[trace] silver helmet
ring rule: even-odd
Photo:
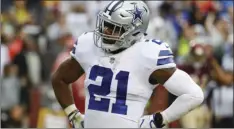
[[[149,20],[149,10],[146,4],[142,1],[113,1],[108,4],[106,8],[98,14],[96,24],[96,28],[94,32],[94,42],[96,46],[100,47],[106,51],[109,52],[117,50],[123,48],[128,48],[138,40],[142,38],[146,32],[148,26]]]

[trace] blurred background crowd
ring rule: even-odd
[[[70,1],[18,0],[1,0],[1,94],[1,127],[47,127],[68,127],[67,120],[55,98],[51,85],[50,79],[51,75],[62,61],[69,57],[69,52],[72,48],[74,42],[79,35],[87,31],[92,31],[95,27],[97,13],[107,5],[110,1]],[[195,81],[202,87],[206,98],[203,104],[179,120],[167,126],[170,127],[199,128],[212,127],[234,127],[233,110],[233,1],[195,1],[146,1],[151,11],[150,22],[147,33],[147,38],[160,39],[167,42],[173,51],[178,68],[182,69],[190,74]],[[155,100],[150,103],[148,109],[151,113],[162,110],[172,103],[175,97],[169,93],[161,86],[155,88],[156,97],[150,99]],[[77,106],[81,112],[84,112],[84,100],[83,83],[84,75],[71,86]]]

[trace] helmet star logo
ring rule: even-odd
[[[139,9],[136,5],[135,3],[134,5],[134,9],[132,10],[128,10],[126,11],[133,15],[132,23],[136,23],[136,21],[138,21],[142,23],[143,23],[142,18],[143,12],[144,10],[143,9]]]

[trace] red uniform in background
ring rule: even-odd
[[[23,48],[23,41],[19,38],[16,39],[8,45],[9,53],[11,61],[14,60],[15,56],[21,52]]]
[[[197,84],[203,88],[205,87],[209,78],[210,71],[211,69],[209,63],[208,58],[205,53],[205,45],[203,45],[198,43],[196,44],[191,46],[191,50],[187,58],[186,56],[184,60],[182,63],[178,64],[177,65],[178,68],[188,73]]]
[[[178,68],[184,71],[189,74],[194,81],[200,86],[203,88],[204,88],[208,80],[209,76],[209,70],[210,70],[208,66],[205,64],[201,66],[198,68],[197,68],[192,64],[185,64],[183,65],[177,65]]]

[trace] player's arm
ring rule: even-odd
[[[164,124],[169,123],[176,120],[190,111],[201,104],[204,100],[204,96],[202,91],[200,87],[194,82],[188,74],[181,70],[174,67],[172,68],[168,68],[155,70],[151,75],[148,81],[152,84],[161,84],[171,93],[179,97],[165,110],[160,113],[156,113],[153,118],[156,126],[161,128]]]
[[[215,79],[222,84],[230,86],[233,82],[234,77],[233,74],[234,73],[226,72],[220,67],[220,66],[217,61],[213,58],[211,61],[211,64],[213,68],[213,73],[214,77],[213,75],[214,79]]]
[[[57,99],[63,109],[65,109],[69,106],[74,104],[72,95],[70,91],[69,85],[74,82],[80,77],[81,77],[84,72],[84,71],[79,62],[82,61],[82,55],[83,53],[81,52],[83,45],[82,47],[82,43],[84,43],[85,39],[84,39],[85,37],[83,33],[75,42],[72,50],[70,53],[71,57],[64,61],[55,72],[52,76],[52,85]],[[79,40],[79,45],[78,43]]]
[[[83,125],[81,125],[81,121],[82,121],[84,117],[77,109],[73,101],[72,93],[71,92],[69,86],[72,82],[76,81],[84,72],[82,68],[78,62],[72,57],[63,62],[59,67],[52,77],[52,84],[54,91],[56,97],[62,108],[63,108],[69,119],[74,128],[81,127],[83,127]]]
[[[55,73],[53,74],[52,79],[52,85],[57,99],[63,109],[64,109],[69,106],[73,104],[74,104],[73,99],[71,92],[69,88],[69,85],[78,79],[84,72],[82,68],[78,62],[72,57],[63,62],[59,67]]]
[[[151,42],[145,44],[146,47],[141,52],[144,57],[146,63],[144,63],[144,67],[148,70],[149,78],[148,80],[150,84],[155,85],[160,84],[164,86],[169,92],[179,97],[165,110],[159,113],[151,115],[143,116],[142,124],[140,124],[141,129],[142,128],[152,127],[152,120],[157,127],[163,127],[164,124],[169,123],[176,120],[196,107],[202,103],[204,98],[203,93],[201,89],[191,78],[188,74],[181,70],[177,68],[173,58],[173,54],[167,43],[156,40],[152,40]]]
[[[79,36],[79,40],[80,44],[78,44],[78,39],[74,44],[74,46],[71,52],[70,51],[71,57],[63,62],[59,67],[52,77],[52,84],[55,94],[56,97],[61,106],[64,110],[73,126],[73,127],[77,128],[82,127],[81,122],[83,120],[84,116],[79,112],[74,103],[73,100],[72,94],[70,90],[69,85],[74,82],[80,77],[83,75],[84,71],[79,62],[83,56],[82,55],[83,53],[81,52],[83,45],[82,47],[82,43],[84,43],[84,35]]]

